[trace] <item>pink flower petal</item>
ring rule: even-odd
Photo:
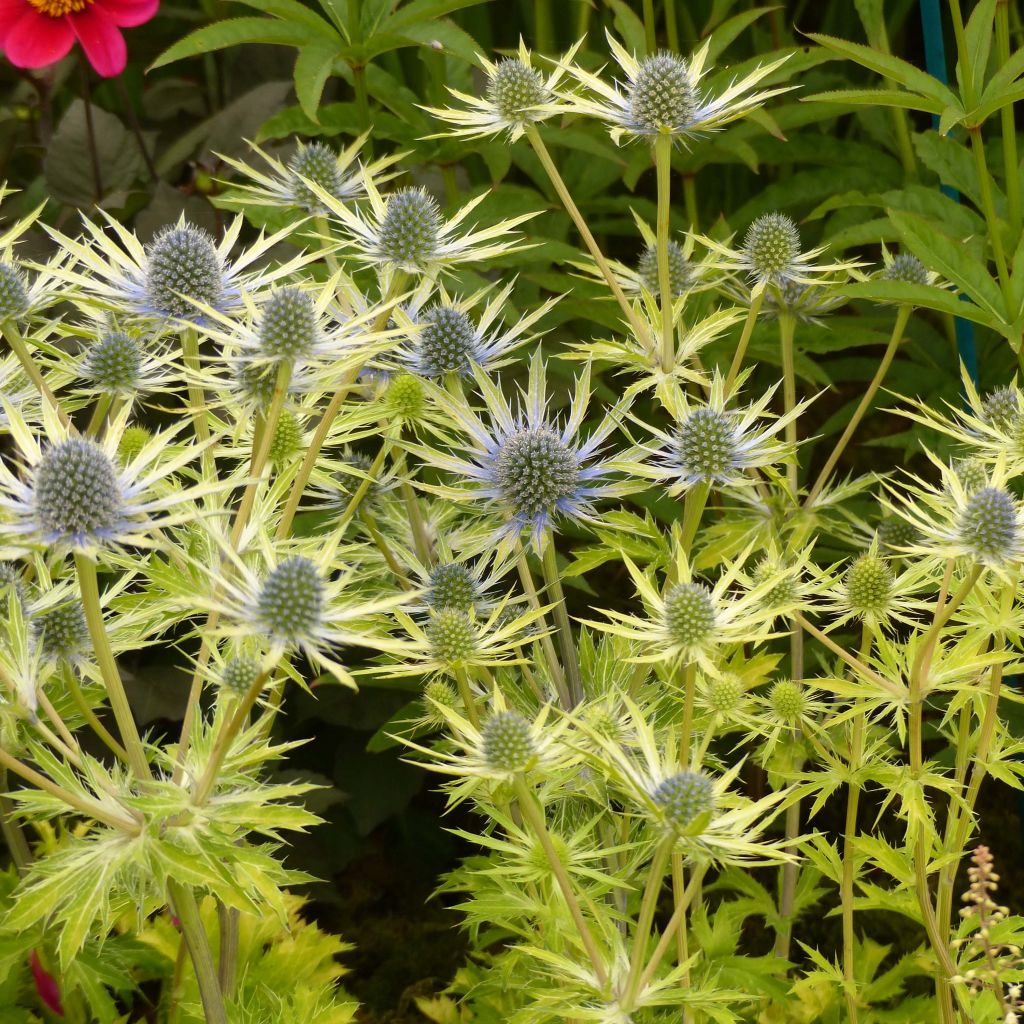
[[[2,48],[7,35],[13,27],[15,23],[28,8],[26,0],[0,0],[0,48]]]
[[[32,950],[30,956],[30,967],[37,992],[40,998],[49,1009],[59,1016],[64,1017],[59,987],[55,979],[43,967],[36,951]]]
[[[152,19],[158,11],[160,0],[98,0],[99,6],[109,15],[116,25],[123,27],[132,27],[140,25]]]
[[[67,55],[74,42],[74,34],[66,19],[44,16],[32,9],[27,9],[8,31],[3,43],[7,58],[15,67],[28,68],[40,68],[57,62]]]
[[[92,6],[79,13],[69,16],[74,33],[81,44],[90,63],[100,76],[107,77],[116,76],[124,70],[127,60],[127,48],[122,35],[112,17],[98,6]]]

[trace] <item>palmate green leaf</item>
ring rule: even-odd
[[[339,57],[338,48],[328,40],[308,44],[300,48],[294,68],[294,78],[296,94],[303,112],[313,122],[318,123],[318,108],[326,83],[332,72],[335,60]]]
[[[332,31],[331,25],[299,0],[235,0],[264,14],[271,15],[284,21],[307,26],[318,34],[328,33]]]
[[[935,78],[906,61],[871,47],[823,34],[810,33],[809,37],[820,46],[849,59],[881,75],[890,80],[944,108],[958,104],[957,96],[950,89]]]
[[[230,47],[254,43],[294,46],[314,45],[323,41],[323,35],[307,25],[289,23],[269,18],[249,17],[238,17],[217,22],[194,31],[164,51],[149,67],[150,71],[184,59]],[[342,42],[324,22],[324,30]]]
[[[616,32],[621,38],[627,50],[639,54],[644,54],[646,50],[646,36],[643,22],[630,5],[623,0],[606,0],[613,13],[613,19]]]
[[[888,213],[906,247],[927,266],[935,270],[955,285],[980,307],[1001,323],[1007,323],[1007,314],[999,287],[982,264],[970,258],[965,252],[959,240],[951,237],[926,218],[893,210]]]
[[[844,89],[832,90],[801,97],[801,102],[821,102],[838,104],[842,106],[891,107],[912,110],[919,110],[938,115],[945,109],[941,103],[919,95],[900,90],[884,89]]]
[[[972,70],[972,80],[971,85],[976,96],[981,91],[987,66],[993,38],[995,10],[998,0],[979,0],[971,14],[965,27],[965,36],[966,48]],[[959,60],[956,71],[963,92],[965,84]]]
[[[968,197],[978,208],[982,206],[981,190],[974,161],[968,149],[954,140],[935,131],[929,131],[913,135],[914,149],[922,163],[937,174],[943,184],[951,186]],[[992,192],[997,213],[1005,215],[1006,202],[1004,192],[991,182]]]
[[[846,285],[837,290],[850,297],[885,303],[905,303],[968,319],[978,324],[998,330],[1002,324],[999,318],[988,313],[972,302],[959,299],[949,291],[937,287],[878,279],[867,282]]]
[[[780,10],[780,5],[755,7],[748,11],[742,12],[727,19],[714,29],[711,35],[708,53],[708,61],[711,66],[715,65],[721,55],[746,29],[760,18],[774,10]]]
[[[411,0],[411,2],[399,6],[393,15],[382,24],[382,28],[389,32],[403,32],[407,29],[444,17],[456,11],[480,5],[488,0]]]

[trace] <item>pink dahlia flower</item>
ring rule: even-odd
[[[0,46],[11,63],[20,68],[39,68],[55,63],[67,55],[76,40],[81,44],[90,63],[101,76],[109,77],[121,73],[126,65],[127,53],[121,29],[139,25],[151,19],[159,8],[159,0],[0,0]]]

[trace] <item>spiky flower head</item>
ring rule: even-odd
[[[45,659],[73,662],[89,649],[91,644],[90,635],[83,607],[80,601],[71,599],[36,616],[32,621],[34,639]]]
[[[440,377],[448,373],[469,374],[472,357],[478,346],[477,328],[466,314],[453,305],[437,304],[426,310],[420,316],[422,326],[417,345],[420,364],[425,374],[432,377]]]
[[[402,373],[393,377],[388,384],[384,396],[385,405],[390,413],[398,419],[413,421],[418,420],[422,415],[426,406],[426,396],[422,379],[413,374]]]
[[[674,643],[687,646],[700,644],[710,638],[716,626],[716,615],[714,599],[709,589],[701,583],[683,582],[673,586],[666,595],[664,605],[664,624],[667,632]]]
[[[891,262],[884,269],[881,277],[885,280],[918,285],[927,285],[930,281],[929,271],[917,257],[909,253],[900,253],[893,257]]]
[[[984,464],[978,459],[969,458],[956,461],[953,466],[954,471],[965,492],[970,493],[978,490],[986,486],[988,482],[988,473]]]
[[[423,187],[410,187],[397,190],[388,198],[380,226],[377,245],[380,258],[399,267],[417,270],[424,268],[435,258],[438,247],[441,218],[437,203]]]
[[[580,467],[576,454],[552,428],[543,425],[526,427],[508,436],[498,452],[496,462],[496,477],[503,496],[516,518],[526,521],[552,515],[560,502],[571,497],[576,491],[580,481]]]
[[[123,515],[123,501],[117,468],[105,451],[93,441],[82,438],[69,438],[47,448],[36,469],[34,487],[35,512],[44,535],[53,542],[69,541],[78,544],[90,538],[101,537],[115,530]]]
[[[263,364],[246,361],[238,361],[235,365],[235,386],[238,392],[246,401],[251,402],[261,411],[266,411],[272,403],[277,375],[273,368]]]
[[[774,684],[769,692],[768,701],[772,711],[781,721],[787,724],[796,724],[804,713],[807,705],[806,695],[800,684],[794,681],[786,680],[780,680]]]
[[[644,58],[632,83],[630,110],[635,130],[644,134],[676,133],[683,131],[695,122],[700,100],[691,78],[686,62],[676,55],[663,52]]]
[[[288,409],[284,409],[279,416],[269,448],[268,456],[272,464],[279,468],[288,464],[296,459],[303,446],[304,435],[301,424],[295,413]]]
[[[487,99],[501,117],[510,123],[531,121],[531,109],[546,102],[550,95],[542,74],[520,58],[507,58],[499,61],[492,70],[487,86]]]
[[[1004,431],[1011,431],[1019,421],[1021,415],[1019,393],[1013,385],[1005,385],[992,390],[983,397],[981,407],[981,418],[989,425]]]
[[[668,251],[669,283],[672,297],[677,298],[687,292],[694,282],[694,272],[680,245],[672,240],[668,240]],[[658,296],[660,289],[659,264],[657,247],[654,243],[645,248],[638,262],[637,271],[643,287],[653,294]]]
[[[424,688],[424,703],[426,710],[426,720],[428,724],[437,727],[443,726],[447,720],[442,709],[457,710],[459,703],[459,695],[454,686],[446,680],[441,678],[435,678],[428,681]]]
[[[309,357],[317,345],[319,331],[313,299],[304,290],[294,287],[285,287],[273,292],[262,307],[262,315],[258,331],[259,347],[261,354],[273,360],[292,360]]]
[[[133,394],[140,386],[144,353],[140,337],[120,331],[113,331],[100,337],[98,341],[90,347],[82,363],[82,374],[95,388],[106,394],[118,395]]]
[[[851,610],[858,614],[878,615],[884,613],[889,605],[895,581],[892,570],[886,561],[870,553],[865,553],[857,558],[847,571],[844,582],[847,601]]]
[[[302,556],[292,556],[278,564],[264,580],[257,601],[257,613],[260,623],[275,640],[291,643],[300,643],[312,637],[321,625],[325,604],[324,582],[316,565],[309,559]]]
[[[322,142],[315,141],[308,144],[300,144],[288,164],[292,202],[311,213],[318,214],[326,211],[321,199],[306,182],[311,182],[330,195],[339,198],[345,192],[345,180],[335,151]]]
[[[152,438],[151,432],[143,426],[132,426],[125,429],[118,445],[118,457],[123,464],[127,464],[140,454]]]
[[[688,477],[709,481],[727,476],[734,466],[738,455],[738,441],[733,414],[729,411],[716,409],[708,406],[695,409],[680,424],[676,437],[676,458]]]
[[[197,303],[215,307],[221,303],[224,293],[224,266],[213,238],[204,230],[186,222],[164,228],[146,248],[147,263],[146,282],[147,297],[151,306],[169,316],[185,318],[194,315]]]
[[[17,321],[25,314],[29,306],[29,293],[20,270],[13,264],[6,262],[0,262],[0,321],[11,320]]]
[[[683,771],[671,776],[658,784],[651,794],[651,799],[668,826],[676,830],[684,830],[702,816],[711,814],[715,805],[714,785],[710,777],[701,772]]]
[[[428,602],[434,609],[449,609],[468,611],[473,608],[479,596],[477,583],[468,567],[464,563],[448,562],[437,565],[430,573],[430,581],[428,595]]]
[[[742,680],[739,676],[731,673],[726,673],[719,677],[710,679],[705,694],[705,700],[708,707],[713,713],[724,716],[729,716],[741,708],[746,698],[746,690]]]
[[[12,591],[20,604],[24,605],[25,599],[25,589],[20,568],[16,563],[7,561],[0,561],[0,613],[6,615],[8,596]]]
[[[1011,558],[1019,543],[1019,531],[1018,510],[1015,500],[1004,488],[987,486],[972,494],[960,514],[958,522],[959,541],[978,561],[989,563],[1001,563]]]
[[[897,550],[914,544],[919,538],[920,532],[911,522],[899,516],[892,515],[884,517],[878,524],[877,531],[879,542],[885,547],[891,550]]]
[[[526,771],[534,764],[538,752],[530,724],[523,716],[513,711],[503,711],[494,714],[483,724],[481,735],[483,756],[487,766],[495,772],[512,774]]]
[[[792,271],[800,255],[800,239],[798,227],[791,218],[782,213],[772,212],[760,216],[750,225],[744,238],[743,253],[751,269],[752,275],[761,280],[769,281],[782,280]]]
[[[777,579],[764,595],[763,600],[767,608],[779,608],[793,603],[799,596],[798,578],[792,573],[779,573],[781,566],[776,558],[765,557],[754,568],[753,579],[756,587],[774,577]]]
[[[221,688],[230,693],[239,696],[245,694],[261,675],[261,663],[257,657],[246,654],[241,654],[233,657],[224,664],[221,670],[218,681]]]
[[[426,628],[426,633],[432,647],[434,655],[440,663],[450,666],[461,665],[471,658],[478,648],[479,631],[474,621],[466,611],[456,608],[442,607],[433,614]]]

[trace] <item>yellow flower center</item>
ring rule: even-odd
[[[93,4],[96,0],[27,0],[30,5],[42,14],[55,18],[70,14],[79,13]]]

